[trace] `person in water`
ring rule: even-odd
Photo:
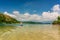
[[[20,22],[20,26],[23,26],[22,22]]]

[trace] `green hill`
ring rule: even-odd
[[[0,14],[0,24],[3,23],[8,23],[9,24],[14,23],[18,23],[20,22],[15,19],[9,16],[4,14]]]

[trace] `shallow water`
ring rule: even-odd
[[[16,25],[16,27],[9,27],[9,26],[2,29],[0,27],[0,40],[59,40],[60,38],[60,26],[58,25],[45,24],[25,24],[22,26]]]

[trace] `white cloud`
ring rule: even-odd
[[[35,21],[40,21],[41,18],[42,17],[36,14],[32,14],[34,15],[31,15],[29,19],[32,21],[32,20]]]
[[[58,12],[43,12],[42,15],[43,21],[52,21],[56,20],[59,15]]]
[[[4,12],[4,14],[6,14],[12,17],[13,17],[18,20],[23,21],[36,21],[40,22],[47,21],[45,22],[49,21],[53,21],[56,20],[58,16],[60,16],[59,12],[60,14],[60,5],[58,4],[56,5],[54,5],[52,9],[52,13],[51,11],[46,12],[42,12],[42,15],[32,14],[32,15],[28,13],[21,14],[19,11],[13,11],[13,14],[9,14],[8,12]]]
[[[54,5],[52,9],[52,10],[56,12],[56,11],[60,11],[60,5],[58,4],[56,5]]]
[[[25,19],[26,17],[28,19],[30,16],[30,14],[28,13],[23,14]]]
[[[8,15],[14,18],[17,17],[15,15],[11,14],[6,11],[3,13],[6,15]]]
[[[20,12],[18,11],[13,11],[13,14],[17,16],[20,16]]]

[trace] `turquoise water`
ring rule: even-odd
[[[7,24],[3,25],[0,25],[0,28],[5,28],[6,27],[10,28],[11,26],[11,30],[13,28],[14,29],[19,27],[28,28],[35,28],[46,29],[55,29],[59,31],[60,27],[60,25],[56,25],[48,24],[23,24],[23,26],[22,26],[19,24]]]

